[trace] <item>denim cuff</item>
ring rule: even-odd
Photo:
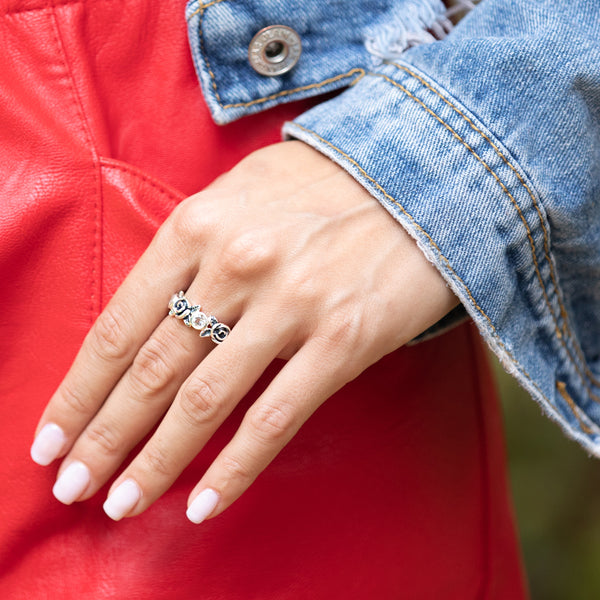
[[[489,345],[505,367],[539,403],[545,413],[591,453],[600,457],[600,405],[576,340],[567,334],[567,325],[548,245],[549,224],[542,202],[526,174],[504,146],[477,117],[446,90],[408,62],[385,63],[338,96],[315,107],[284,127],[284,136],[301,140],[333,159],[363,185],[409,233],[461,301]]]

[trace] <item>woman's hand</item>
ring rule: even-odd
[[[188,515],[195,523],[220,513],[241,495],[312,414],[333,393],[379,359],[421,333],[458,303],[454,296],[402,227],[351,177],[332,161],[300,142],[287,142],[256,151],[204,191],[180,203],[90,330],[75,361],[41,417],[32,451],[33,459],[44,465],[65,454],[53,492],[64,503],[88,499],[109,479],[136,444],[160,421],[156,432],[113,484],[104,510],[114,519],[138,515],[162,495],[200,450],[276,356],[289,360],[246,414],[234,437],[218,456],[190,495]],[[166,313],[170,297],[181,289],[187,297],[233,329],[220,346]]]

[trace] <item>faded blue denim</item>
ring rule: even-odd
[[[443,17],[445,6],[438,0],[357,1],[353,0],[214,0],[203,4],[193,0],[187,8],[191,49],[206,100],[216,122],[225,123],[276,104],[347,87],[341,94],[316,106],[283,128],[285,136],[303,140],[336,161],[362,184],[416,240],[427,257],[438,268],[507,370],[514,375],[549,416],[591,453],[600,456],[600,0],[483,0],[440,42],[427,33]],[[296,29],[303,41],[303,54],[293,71],[272,79],[255,74],[247,61],[248,42],[257,31],[270,24],[284,24]]]

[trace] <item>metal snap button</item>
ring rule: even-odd
[[[291,28],[283,25],[273,25],[260,30],[251,40],[248,50],[248,56],[250,64],[259,74],[267,76],[278,76],[291,70],[298,62],[301,52],[301,41],[298,33]]]

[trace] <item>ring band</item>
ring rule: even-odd
[[[180,291],[173,295],[168,304],[169,311],[169,315],[181,320],[185,325],[198,331],[201,337],[210,337],[214,343],[219,344],[223,342],[230,332],[230,328],[226,325],[218,321],[214,316],[208,315],[201,311],[201,306],[192,304],[184,295],[184,291]]]

